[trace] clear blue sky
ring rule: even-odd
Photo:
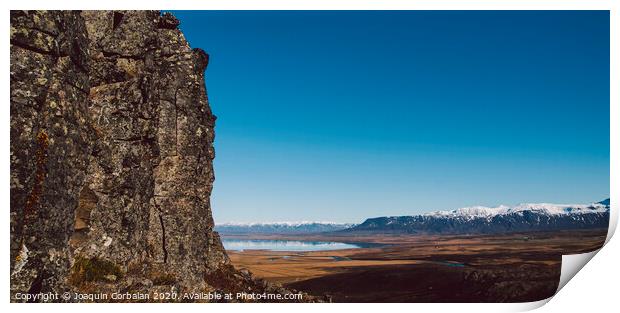
[[[605,11],[476,12],[426,11],[291,12],[291,11],[174,12],[191,46],[205,49],[211,56],[205,79],[213,112],[218,116],[216,131],[216,178],[212,202],[216,222],[283,221],[309,220],[359,222],[368,217],[411,214],[474,205],[514,204],[528,202],[589,203],[609,196],[609,14]]]

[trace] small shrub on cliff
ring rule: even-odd
[[[162,274],[155,276],[152,281],[154,285],[158,286],[163,285],[172,285],[176,283],[177,281],[176,277],[174,275],[166,273],[162,273]]]
[[[91,258],[77,257],[71,271],[71,274],[69,278],[70,283],[77,286],[85,282],[108,281],[114,281],[121,278],[123,274],[119,266],[109,261],[100,259],[95,257]]]

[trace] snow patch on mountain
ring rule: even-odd
[[[491,217],[499,215],[505,215],[529,211],[549,215],[585,214],[588,213],[600,213],[609,211],[609,206],[601,203],[581,204],[563,204],[541,203],[526,203],[511,207],[504,205],[495,207],[475,206],[446,211],[437,211],[424,214],[424,216],[443,217]]]

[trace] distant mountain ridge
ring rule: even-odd
[[[357,224],[347,223],[321,222],[307,222],[283,222],[261,223],[228,223],[216,224],[215,229],[219,233],[224,235],[229,234],[301,234],[312,233],[331,232],[343,230],[354,226]]]
[[[358,225],[342,231],[344,232],[411,233],[436,234],[462,234],[499,233],[535,231],[548,231],[581,229],[608,228],[610,200],[606,199],[600,202],[588,204],[551,204],[547,203],[529,204],[522,204],[514,207],[500,206],[492,208],[480,206],[470,207],[447,211],[438,211],[419,215],[409,216],[383,217],[370,218]]]

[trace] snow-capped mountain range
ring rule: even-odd
[[[463,234],[488,233],[499,233],[529,231],[573,230],[578,229],[608,228],[610,199],[599,202],[588,204],[551,204],[547,203],[529,204],[523,204],[512,207],[506,206],[490,207],[476,206],[447,211],[439,211],[413,216],[398,216],[371,218],[358,225],[342,231],[345,232],[372,232],[395,233],[419,233],[442,234],[446,233]]]
[[[576,214],[597,213],[603,213],[609,210],[609,205],[605,205],[602,201],[597,203],[587,204],[562,204],[540,203],[532,203],[522,204],[512,207],[501,205],[497,207],[492,207],[478,206],[468,207],[447,211],[437,211],[423,214],[427,216],[459,217],[470,217],[474,218],[479,217],[492,217],[498,215],[505,215],[527,211],[550,215]]]
[[[356,225],[355,224],[347,223],[321,222],[304,221],[302,222],[272,222],[250,223],[228,223],[216,224],[215,229],[219,233],[224,235],[229,234],[301,234],[339,231]]]
[[[370,218],[360,224],[306,221],[300,222],[223,223],[215,225],[215,230],[224,235],[237,234],[304,234],[329,232],[350,233],[360,232],[369,233],[408,233],[453,234],[499,233],[527,231],[540,231],[608,228],[610,199],[589,204],[566,204],[532,203],[509,206],[501,205],[496,207],[474,206],[445,211],[438,211],[412,216],[394,216]]]

